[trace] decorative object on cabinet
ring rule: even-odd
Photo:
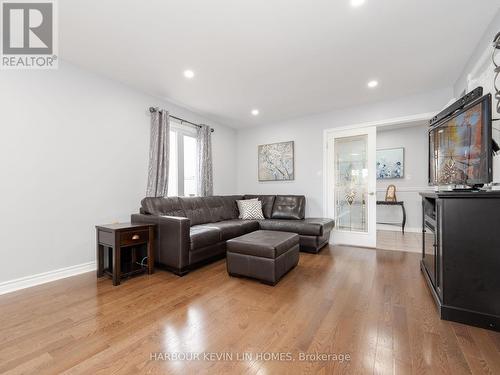
[[[396,186],[392,184],[388,186],[386,190],[385,201],[388,202],[395,202],[397,201],[396,194]]]

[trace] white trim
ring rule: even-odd
[[[328,149],[327,158],[324,163],[332,167],[327,169],[326,174],[327,186],[335,186],[335,180],[334,173],[332,172],[334,164],[334,142],[336,138],[348,137],[362,135],[366,135],[366,148],[368,168],[368,176],[367,189],[369,194],[366,199],[367,205],[367,222],[368,226],[366,232],[342,231],[337,227],[333,229],[335,242],[347,245],[353,245],[365,247],[376,247],[376,195],[375,197],[376,185],[375,160],[376,154],[376,126],[372,126],[364,128],[350,128],[342,130],[337,130],[327,133],[327,145]],[[326,213],[325,217],[338,217],[334,203],[336,192],[332,188],[326,198]]]
[[[91,272],[96,270],[96,261],[63,268],[42,273],[24,277],[7,281],[0,283],[0,295],[46,283],[69,277],[78,275],[84,273]]]
[[[435,112],[424,113],[411,115],[388,119],[367,122],[347,125],[346,126],[324,129],[324,134],[332,132],[341,130],[345,130],[368,127],[374,126],[378,127],[382,127],[396,125],[400,124],[405,125],[409,127],[416,122],[427,121],[434,116],[435,116]]]

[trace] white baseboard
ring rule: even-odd
[[[11,280],[0,283],[0,295],[46,283],[92,271],[96,271],[96,265],[95,261],[86,263],[37,274],[33,275]]]
[[[382,224],[377,224],[377,230],[392,231],[396,231],[401,232],[401,227],[399,226],[386,225]],[[414,227],[405,227],[405,232],[411,233],[409,232],[418,233],[422,233],[422,228]]]

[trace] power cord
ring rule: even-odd
[[[144,257],[139,264],[139,262],[136,262],[136,264],[141,265],[139,266],[144,267],[146,266],[145,259],[146,261],[148,257]]]

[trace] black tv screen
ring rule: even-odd
[[[492,158],[491,95],[488,94],[471,103],[456,113],[433,126],[429,130],[429,184],[434,186],[451,185],[463,185],[470,186],[492,182]]]

